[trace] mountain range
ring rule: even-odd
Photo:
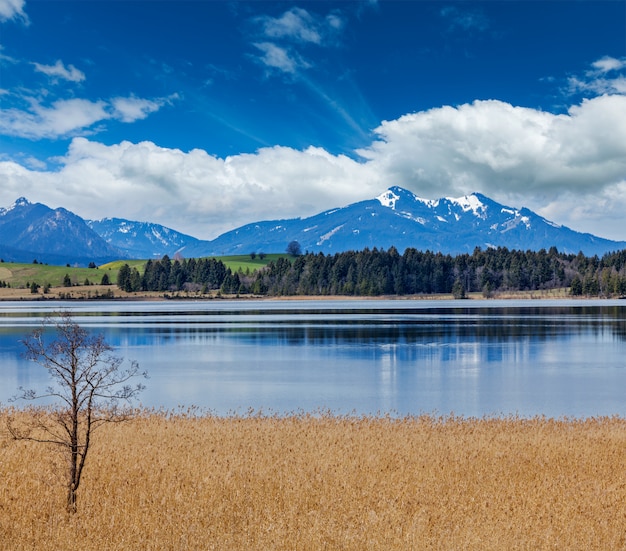
[[[20,198],[9,208],[0,208],[0,258],[6,261],[31,262],[35,259],[44,263],[82,265],[92,262],[99,264],[115,259],[134,258],[159,258],[163,255],[193,257],[256,253],[285,252],[288,242],[299,241],[302,251],[331,253],[368,248],[389,249],[392,245],[401,252],[409,247],[452,254],[471,253],[475,248],[502,247],[523,250],[548,249],[553,246],[563,253],[598,255],[626,248],[626,241],[614,241],[575,231],[551,222],[526,208],[517,209],[500,204],[479,193],[456,198],[423,199],[400,187],[391,187],[376,198],[329,210],[307,218],[279,219],[248,224],[225,233],[211,241],[201,240],[154,223],[112,218],[85,220],[62,208],[55,209]]]

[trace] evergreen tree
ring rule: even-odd
[[[118,288],[126,292],[130,292],[132,290],[130,278],[131,274],[131,270],[128,264],[124,264],[120,269],[118,273],[117,282]]]
[[[454,298],[457,299],[463,299],[467,298],[465,288],[462,282],[459,278],[457,278],[454,283],[452,287],[452,293]]]

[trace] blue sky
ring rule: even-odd
[[[378,195],[391,185],[400,185],[427,199],[481,192],[512,207],[527,206],[559,224],[626,241],[626,1],[348,1],[338,2],[106,1],[0,0],[0,206],[9,206],[19,197],[69,209],[86,218],[119,217],[157,222],[201,238],[212,238],[239,225],[261,219],[304,216]]]

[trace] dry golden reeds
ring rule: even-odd
[[[5,431],[0,438],[0,548],[13,551],[32,549],[162,550],[255,549],[260,550],[373,549],[626,549],[626,420],[619,418],[572,420],[502,418],[476,419],[420,417],[403,419],[317,415],[221,417],[143,412],[132,422],[105,426],[97,432],[78,498],[78,513],[66,514],[62,457],[46,446],[9,441]],[[9,410],[0,411],[0,427],[4,426]]]

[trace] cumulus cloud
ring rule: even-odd
[[[370,147],[359,152],[375,172],[386,176],[389,184],[402,185],[428,197],[452,196],[478,191],[503,201],[512,201],[513,206],[520,206],[519,201],[545,215],[560,213],[558,222],[588,231],[601,217],[607,222],[603,232],[608,235],[611,218],[615,234],[626,240],[620,213],[626,205],[626,197],[617,193],[626,180],[626,95],[605,95],[584,101],[570,108],[567,114],[558,115],[512,105],[499,101],[478,101],[457,107],[444,107],[407,115],[396,120],[383,122],[376,130],[378,138]],[[587,215],[573,209],[583,202],[588,205]],[[589,214],[590,210],[596,212],[595,221]]]
[[[395,120],[383,122],[375,131],[379,139],[368,148],[358,152],[392,180],[394,184],[409,183],[414,187],[431,191],[444,190],[449,193],[479,190],[487,193],[498,192],[504,187],[511,193],[526,192],[549,194],[572,188],[582,191],[591,191],[604,183],[617,181],[626,171],[626,96],[598,96],[570,109],[568,114],[558,115],[511,105],[497,100],[479,101],[457,107],[444,107],[407,115]]]
[[[359,151],[357,160],[313,147],[301,150],[278,146],[261,149],[255,153],[219,158],[200,150],[184,151],[160,147],[150,142],[105,145],[83,138],[75,138],[56,171],[34,171],[9,161],[0,164],[0,204],[11,204],[19,194],[56,206],[65,206],[86,217],[116,216],[158,222],[206,239],[243,224],[265,219],[304,216],[374,197],[391,185],[402,186],[425,198],[454,197],[478,191],[513,207],[527,206],[553,221],[581,230],[624,241],[623,213],[626,207],[626,96],[606,95],[583,101],[562,114],[553,114],[496,101],[479,101],[455,107],[448,106],[410,114],[379,124],[373,144]]]
[[[245,154],[220,159],[198,149],[187,152],[160,147],[148,141],[136,144],[128,142],[108,146],[83,138],[74,138],[57,171],[41,171],[29,170],[13,162],[0,163],[0,195],[9,204],[21,195],[55,206],[64,206],[85,217],[120,216],[134,219],[155,221],[205,238],[212,237],[237,225],[267,217],[310,215],[330,205],[341,205],[352,201],[357,194],[366,199],[379,191],[379,182],[373,182],[365,166],[345,156],[334,156],[320,148],[309,148],[303,151],[282,147],[263,148],[254,154]],[[359,183],[360,192],[355,191],[355,180]]]
[[[170,98],[150,100],[131,97],[125,98],[115,98],[109,102],[102,100],[93,101],[84,99],[76,98],[64,100],[57,100],[48,106],[43,105],[40,100],[33,98],[25,98],[28,105],[27,109],[12,108],[0,109],[0,134],[31,139],[56,138],[70,136],[78,132],[84,133],[97,131],[96,124],[111,119],[129,122],[144,118],[170,101]]]
[[[21,20],[24,24],[28,24],[29,20],[24,10],[25,2],[24,0],[0,0],[0,22],[9,21],[7,20],[17,19]]]
[[[36,70],[50,77],[56,82],[60,79],[72,82],[82,82],[85,78],[85,74],[74,66],[70,64],[67,68],[61,60],[57,60],[54,65],[45,65],[34,62],[33,64]]]

